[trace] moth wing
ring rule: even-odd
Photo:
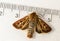
[[[42,27],[40,23],[39,19],[36,20],[38,20],[36,28],[36,32],[38,33],[42,33],[42,28],[40,27]]]
[[[38,20],[36,30],[37,33],[46,33],[51,31],[52,30],[50,26],[45,22],[41,19],[39,17]]]
[[[52,30],[50,26],[45,22],[41,19],[39,18],[40,25],[41,27],[40,26],[42,34],[43,32],[46,33],[51,31]]]
[[[25,28],[28,24],[24,26],[24,25],[27,21],[28,20],[28,16],[23,17],[25,18],[20,19],[17,21],[13,23],[13,26],[17,29],[22,29],[23,25]]]

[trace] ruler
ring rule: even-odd
[[[0,16],[4,16],[5,14],[4,15],[4,11],[7,7],[7,9],[11,9],[11,11],[16,10],[18,10],[19,12],[19,14],[16,14],[18,18],[21,10],[22,11],[27,11],[31,12],[34,11],[41,15],[43,18],[46,14],[51,16],[50,17],[49,19],[48,17],[48,22],[51,22],[52,20],[52,16],[54,15],[58,15],[60,18],[60,10],[56,10],[44,8],[37,7],[29,6],[20,5],[14,4],[4,3],[0,3],[0,8],[2,8],[2,10],[0,10]]]

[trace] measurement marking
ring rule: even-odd
[[[0,3],[0,8],[3,8],[3,12],[2,12],[4,15],[4,10],[5,8],[10,9],[11,9],[11,11],[15,10],[19,10],[19,14],[15,14],[17,15],[14,17],[17,17],[15,18],[20,17],[20,11],[31,11],[29,12],[33,11],[37,12],[39,14],[43,17],[46,15],[44,14],[49,14],[50,15],[51,13],[51,18],[48,18],[49,23],[51,20],[52,22],[52,15],[58,15],[60,18],[60,10],[56,10],[43,8],[37,7],[27,6],[14,4],[2,3]],[[1,11],[0,14],[1,16]]]
[[[39,8],[39,7],[23,6],[24,5],[8,4],[8,3],[0,3],[0,7],[2,7],[2,8],[5,7],[5,8],[9,8],[9,9],[18,9],[18,10],[25,10],[25,11],[36,11],[37,12],[43,11],[43,10],[46,11],[47,14],[50,14],[53,13],[54,15],[58,15],[59,10],[51,10],[51,9]],[[45,13],[45,12],[42,12],[42,13]],[[51,11],[50,11],[51,10]],[[50,11],[50,12],[49,11]],[[51,11],[52,11],[52,12]],[[51,13],[50,13],[51,12]]]
[[[52,13],[50,18],[48,18],[48,22],[52,22]]]
[[[0,10],[0,16],[2,16],[2,12]]]

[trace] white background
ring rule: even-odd
[[[54,15],[53,18],[52,22],[48,22],[51,26],[53,30],[52,32],[45,34],[39,34],[35,32],[34,36],[35,35],[34,37],[30,39],[26,37],[27,35],[27,30],[23,30],[25,31],[15,29],[12,25],[15,21],[19,19],[20,18],[15,18],[14,12],[15,13],[17,12],[18,14],[18,11],[15,12],[15,11],[12,12],[8,9],[7,9],[3,12],[5,12],[5,16],[0,16],[0,41],[60,41],[60,21],[59,16]],[[0,2],[9,3],[13,4],[11,3],[15,4],[19,4],[24,5],[33,6],[45,8],[54,9],[60,10],[60,0],[0,0]],[[28,14],[24,12],[21,12],[21,16],[20,17],[26,16],[23,14]]]

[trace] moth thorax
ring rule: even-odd
[[[29,28],[34,28],[36,26],[36,22],[32,22],[32,20],[29,24]]]

